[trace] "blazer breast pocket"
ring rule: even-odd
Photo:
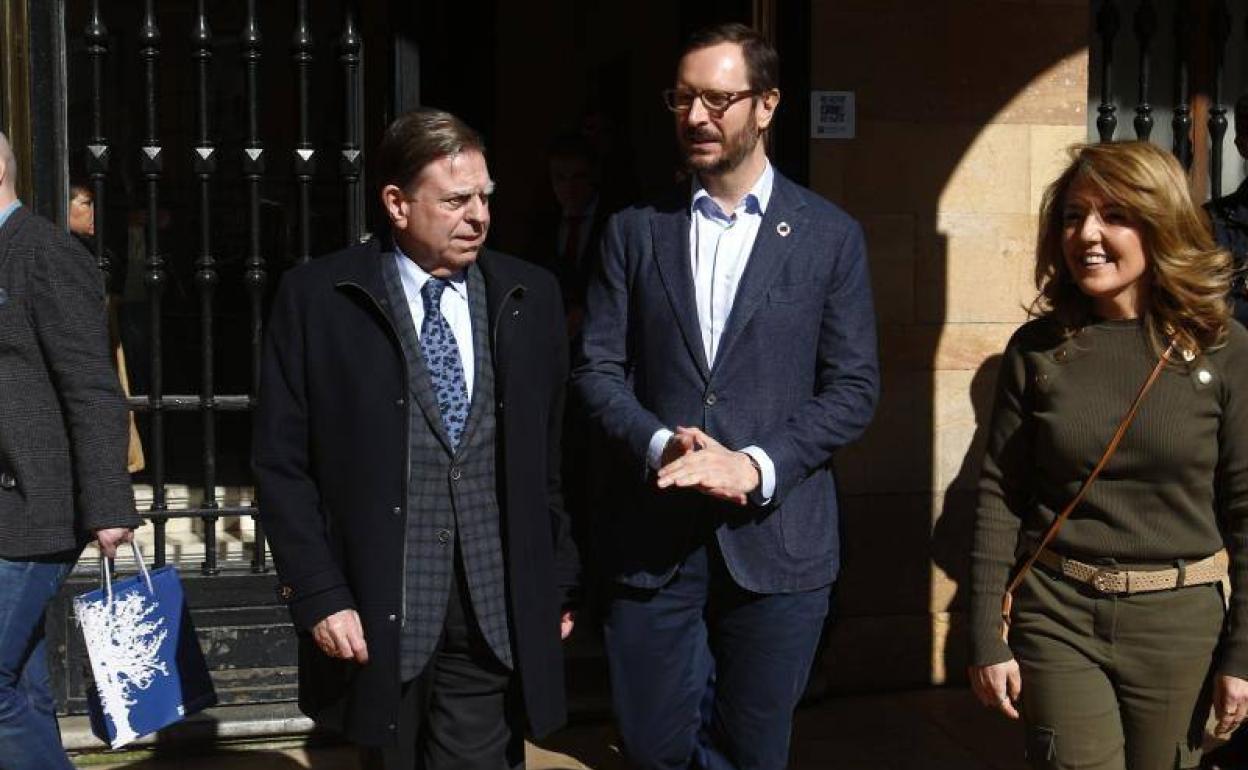
[[[767,293],[767,299],[770,304],[787,305],[797,304],[809,301],[813,294],[811,286],[802,284],[795,284],[791,285],[780,285],[771,287]]]

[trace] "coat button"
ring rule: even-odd
[[[392,509],[392,513],[395,515],[401,515],[403,509],[399,506],[394,506]]]
[[[396,407],[403,407],[405,404],[405,399],[403,398],[399,398],[395,400],[395,403]]]
[[[450,473],[450,478],[457,481],[462,477],[462,473],[461,469],[457,466],[452,466]]]
[[[17,483],[15,477],[11,474],[7,472],[0,473],[0,488],[9,489],[14,489]]]
[[[1066,348],[1061,348],[1054,353],[1054,359],[1059,363],[1063,363],[1068,359],[1069,355],[1069,350]]]
[[[392,622],[394,622],[398,619],[396,614],[389,614],[388,616],[388,620]]]
[[[440,544],[446,544],[450,541],[452,532],[448,529],[440,529],[437,533],[437,539]]]
[[[705,405],[709,407],[714,405],[717,401],[717,397],[714,392],[710,392],[705,396],[704,401]]]
[[[283,585],[278,588],[278,597],[284,601],[288,601],[293,597],[294,593],[293,588],[287,585]]]

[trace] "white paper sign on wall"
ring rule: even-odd
[[[855,93],[851,91],[811,91],[811,139],[851,139],[855,137]]]

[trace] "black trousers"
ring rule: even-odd
[[[511,671],[494,656],[474,617],[461,560],[457,554],[442,636],[438,648],[417,678],[403,684],[396,745],[388,748],[363,750],[362,766],[367,770],[523,770],[524,754],[522,711]]]

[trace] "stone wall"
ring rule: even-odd
[[[838,622],[819,672],[837,689],[874,689],[963,679],[965,604],[974,487],[1000,352],[1035,294],[1031,276],[1039,198],[1065,162],[1064,147],[1086,139],[1090,13],[1087,0],[932,0],[814,0],[812,24],[812,89],[856,92],[857,138],[811,142],[811,185],[862,221],[869,245],[881,335],[883,394],[877,418],[865,438],[836,459],[845,510],[842,534],[847,561],[838,590]]]

